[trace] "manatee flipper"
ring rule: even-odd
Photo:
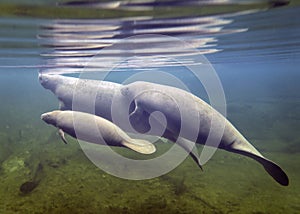
[[[156,150],[155,146],[150,142],[145,140],[139,139],[133,139],[129,140],[124,140],[122,141],[122,145],[131,149],[139,153],[144,154],[151,154],[155,152]]]
[[[67,142],[65,138],[64,131],[62,129],[58,129],[58,133],[64,143],[67,144]]]
[[[202,165],[201,165],[199,157],[196,146],[195,147],[195,143],[192,142],[185,139],[181,137],[178,137],[177,141],[176,142],[179,146],[183,148],[185,151],[189,153],[189,154],[195,162],[200,168],[203,171]]]
[[[67,108],[64,103],[64,102],[60,100],[59,103],[59,109],[62,110],[67,110]]]
[[[137,102],[136,100],[134,101],[135,107],[134,111],[130,113],[129,118],[130,123],[131,123],[136,131],[140,133],[144,133],[148,132],[151,128],[150,123],[149,125],[149,120],[150,114],[145,111],[144,110]]]
[[[135,108],[133,112],[131,112],[129,118],[131,123],[134,124],[134,127],[138,132],[143,133],[148,132],[151,128],[149,121],[150,115],[150,114],[143,109],[141,105],[136,101],[138,100],[134,100]],[[195,162],[200,168],[202,170],[203,170],[202,165],[201,167],[199,156],[197,152],[193,149],[194,147],[194,143],[183,138],[179,137],[176,142],[175,137],[173,140],[174,135],[168,130],[165,131],[165,132],[168,137],[169,135],[169,140],[175,142],[187,152],[189,153],[189,154]],[[155,121],[159,124],[159,119]]]

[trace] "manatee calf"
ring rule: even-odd
[[[66,133],[70,135],[75,138],[88,142],[92,143],[112,146],[125,147],[129,148],[137,152],[144,154],[151,154],[156,151],[155,146],[151,143],[145,140],[139,139],[132,139],[123,131],[119,127],[107,120],[103,118],[93,115],[87,113],[72,111],[61,111],[57,110],[57,111],[48,112],[41,115],[41,119],[47,123],[53,125],[59,129],[61,133]],[[65,141],[63,135],[61,135],[64,140]]]
[[[141,129],[145,130],[150,129],[150,124],[146,122],[149,121],[149,115],[156,112],[160,112],[165,116],[167,123],[167,129],[176,136],[178,136],[200,144],[204,144],[210,133],[212,138],[213,139],[221,130],[223,125],[224,131],[219,143],[211,146],[216,146],[227,151],[236,153],[247,156],[259,162],[264,168],[276,181],[282,185],[287,186],[289,182],[288,176],[286,174],[277,164],[266,158],[252,146],[240,132],[222,115],[201,99],[186,91],[174,87],[146,82],[139,81],[123,86],[121,90],[122,95],[128,99],[134,101],[134,110],[130,113],[131,121],[138,121],[140,125],[145,126]],[[212,121],[214,121],[214,126],[217,131],[211,129],[212,125]],[[169,139],[169,135],[165,137]]]

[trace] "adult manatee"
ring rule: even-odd
[[[203,145],[209,136],[212,141],[218,140],[219,131],[224,131],[219,142],[213,142],[210,146],[216,146],[221,149],[247,156],[259,162],[264,168],[276,181],[282,185],[287,186],[289,182],[288,175],[276,164],[266,158],[251,145],[248,141],[231,123],[218,112],[205,102],[199,98],[188,92],[174,87],[146,82],[139,81],[126,85],[124,85],[121,90],[122,95],[134,103],[134,109],[130,114],[130,121],[136,121],[143,126],[143,131],[151,130],[151,124],[147,122],[152,113],[160,112],[164,115],[166,122],[167,130],[175,135]]]

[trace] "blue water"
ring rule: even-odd
[[[299,135],[300,121],[300,71],[300,22],[298,18],[300,8],[296,5],[272,8],[254,6],[256,10],[247,11],[243,10],[209,14],[203,17],[197,14],[179,16],[175,11],[165,13],[166,17],[153,18],[149,11],[148,4],[129,4],[120,9],[122,16],[117,13],[101,19],[97,17],[82,19],[71,17],[63,18],[60,14],[39,16],[32,9],[27,12],[3,12],[0,22],[1,31],[0,38],[0,118],[0,213],[163,213],[299,213],[300,173],[299,165],[300,139]],[[94,166],[86,157],[76,141],[71,139],[67,146],[62,143],[54,128],[47,125],[40,120],[41,114],[58,108],[58,102],[51,92],[44,89],[38,82],[38,72],[57,74],[78,75],[79,72],[106,72],[116,59],[123,61],[108,75],[107,80],[121,83],[134,74],[146,71],[155,74],[159,71],[175,76],[193,93],[209,102],[206,92],[195,76],[179,63],[175,63],[173,59],[183,60],[185,64],[196,66],[190,51],[181,45],[174,47],[174,38],[188,42],[211,63],[223,86],[227,105],[227,118],[267,157],[278,163],[289,174],[290,186],[282,187],[273,181],[253,160],[223,151],[218,151],[208,163],[204,165],[204,172],[200,171],[189,157],[173,171],[161,177],[143,181],[124,180],[110,175]],[[128,44],[130,36],[137,36],[158,32],[164,37],[152,35],[144,37],[135,37],[136,44]],[[85,63],[100,50],[106,50],[98,55],[99,59],[97,64]],[[168,79],[153,75],[151,80],[168,83]],[[158,147],[158,152],[162,152],[169,148],[169,144],[163,144]],[[132,58],[126,62],[125,57],[135,57],[137,52],[144,58]],[[186,1],[191,5],[200,7],[197,1]],[[118,151],[132,157],[134,154],[122,150]],[[99,10],[109,10],[107,5],[101,5]],[[157,4],[152,7],[164,9],[164,5]],[[171,1],[181,7],[187,7],[175,1]],[[138,16],[129,16],[136,10]],[[56,7],[70,7],[62,4]],[[42,2],[46,5],[54,6],[50,3]],[[145,39],[137,42],[139,38]]]

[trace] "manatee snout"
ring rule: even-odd
[[[44,74],[40,73],[39,74],[38,78],[41,85],[45,88],[47,88],[47,83],[49,83],[49,78],[48,77],[49,75]]]
[[[53,111],[51,112],[45,113],[41,115],[41,119],[48,124],[52,124],[52,125],[56,126],[57,120],[57,116],[59,112],[57,111]]]
[[[51,90],[55,89],[56,85],[59,83],[60,77],[59,77],[56,75],[47,74],[39,73],[39,74],[38,78],[40,83],[45,89],[49,89]]]

